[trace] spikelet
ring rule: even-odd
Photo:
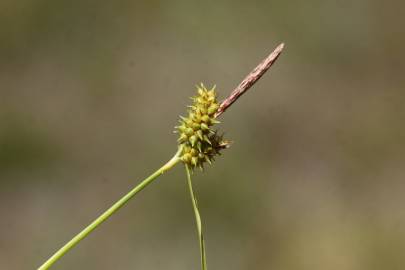
[[[178,144],[182,147],[181,160],[188,166],[193,169],[197,167],[203,170],[203,165],[206,161],[211,164],[215,156],[220,154],[220,150],[224,149],[229,147],[230,143],[217,134],[217,131],[212,129],[212,126],[219,123],[214,116],[219,107],[216,97],[215,87],[210,90],[206,89],[204,85],[197,86],[198,95],[192,98],[193,102],[193,106],[189,106],[188,117],[180,117],[180,125],[176,127],[176,132],[179,132]]]

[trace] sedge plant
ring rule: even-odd
[[[139,192],[154,181],[161,175],[175,166],[180,163],[184,164],[187,178],[187,184],[189,191],[193,208],[199,241],[201,262],[201,270],[207,270],[205,245],[202,226],[202,221],[197,202],[196,196],[193,190],[192,177],[194,170],[199,169],[203,170],[205,164],[212,164],[216,156],[220,155],[222,150],[230,147],[230,142],[224,139],[213,126],[220,123],[217,118],[244,93],[271,67],[283,50],[284,44],[280,44],[277,48],[254,69],[235,89],[230,96],[220,103],[218,102],[215,87],[208,89],[202,84],[197,87],[197,92],[196,96],[192,97],[193,103],[189,107],[187,117],[180,117],[180,124],[175,127],[175,132],[178,133],[178,144],[176,153],[170,160],[141,182],[115,203],[102,214],[58,250],[37,269],[44,270],[48,269],[53,265],[94,230],[122,207]]]

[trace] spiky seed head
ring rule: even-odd
[[[197,167],[203,168],[203,164],[207,162],[211,164],[215,156],[220,154],[221,150],[229,147],[230,143],[217,134],[217,132],[210,127],[221,122],[215,120],[215,114],[219,107],[219,104],[216,97],[215,87],[209,90],[202,84],[197,87],[197,96],[192,97],[193,103],[189,108],[188,113],[188,117],[181,117],[180,124],[176,129],[179,134],[178,142],[182,148],[181,159],[186,165],[193,169]]]

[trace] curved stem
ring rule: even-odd
[[[206,257],[205,248],[204,235],[203,237],[201,218],[199,213],[197,200],[194,194],[192,185],[191,174],[189,167],[186,165],[187,178],[188,186],[190,193],[191,198],[196,222],[198,235],[199,237],[200,252],[201,260],[201,266],[202,270],[207,270]]]
[[[61,248],[53,255],[42,265],[37,270],[43,270],[48,269],[65,254],[87,236],[101,224],[128,202],[131,198],[144,188],[155,180],[159,176],[176,165],[180,160],[181,149],[179,149],[175,156],[159,169],[140,183],[128,193],[119,200],[90,224],[78,234],[74,237]]]

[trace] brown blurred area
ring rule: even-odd
[[[221,117],[221,128],[234,143],[205,173],[196,172],[194,179],[206,233],[208,263],[209,269],[356,270],[405,269],[405,27],[405,2],[379,0],[335,1],[100,1],[0,0],[0,269],[35,269],[57,249],[131,188],[170,158],[176,149],[176,136],[172,132],[179,115],[184,113],[197,84],[216,85],[221,98],[226,97],[251,69],[281,42],[286,42],[286,48],[276,64],[256,85]],[[54,269],[199,269],[198,241],[183,168],[178,166],[144,191],[56,264]]]

